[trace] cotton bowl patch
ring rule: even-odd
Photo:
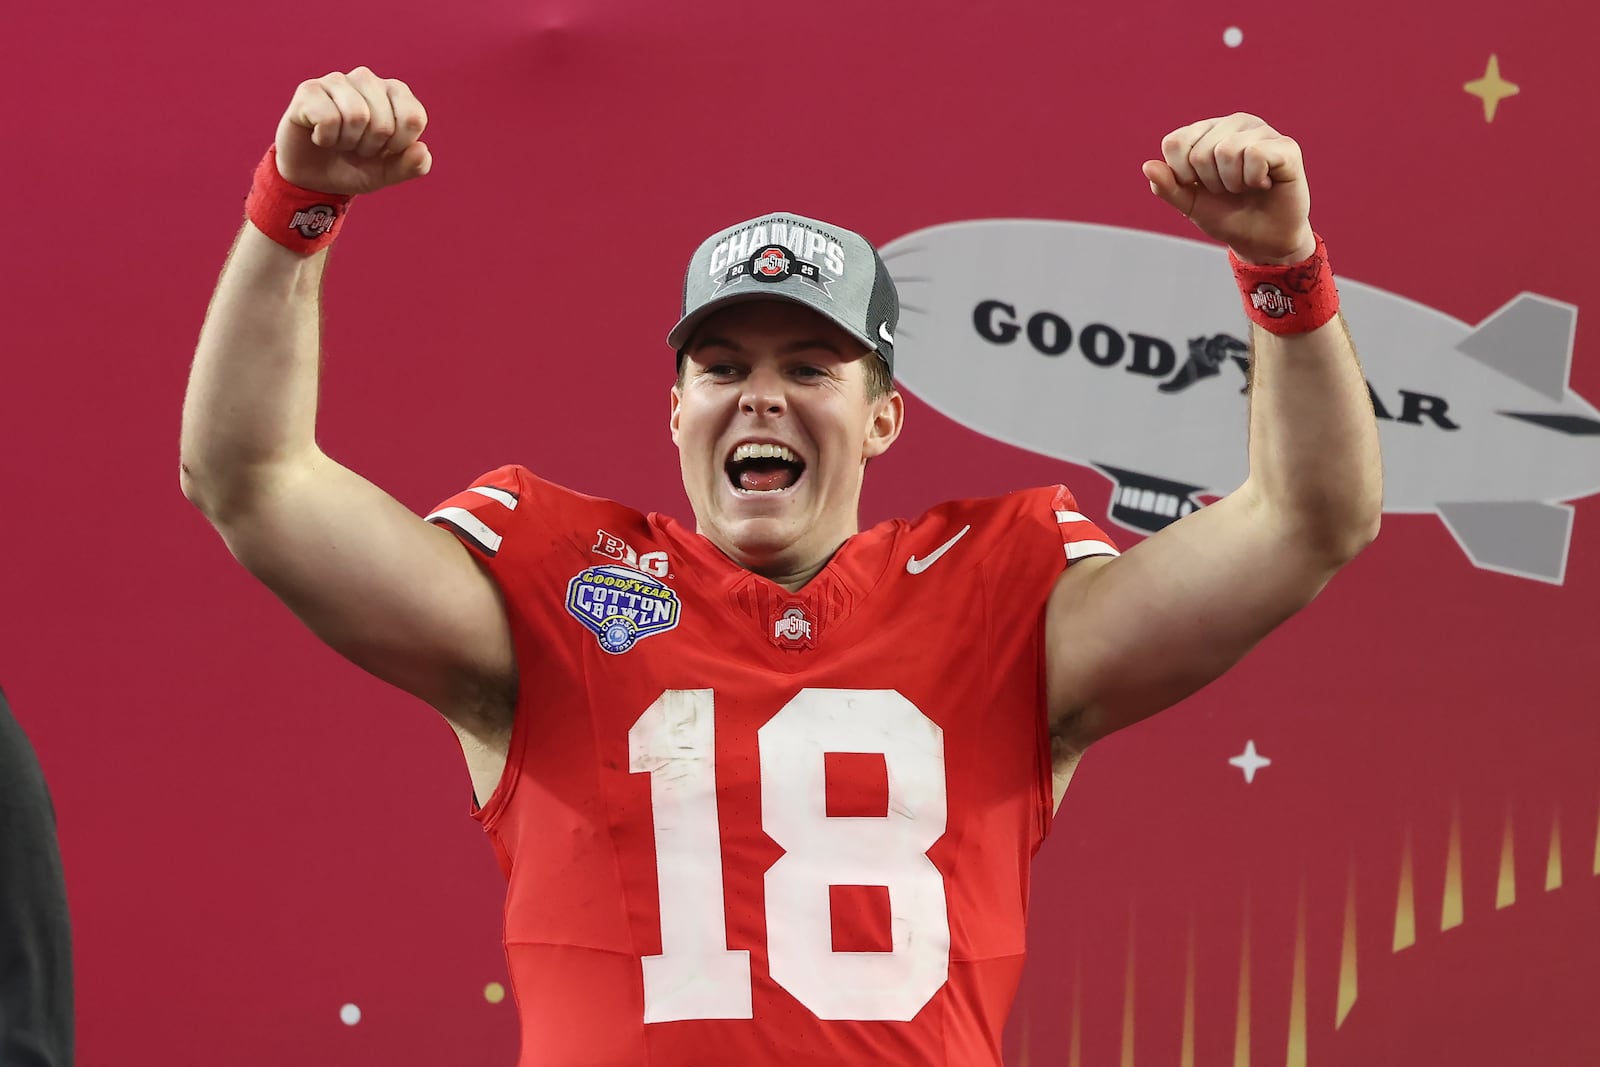
[[[673,628],[678,624],[680,605],[676,592],[648,574],[626,567],[610,565],[586,568],[569,581],[566,603],[568,612],[593,633],[602,649],[611,654],[623,654],[641,639]]]

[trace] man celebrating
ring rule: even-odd
[[[1021,971],[1031,862],[1083,748],[1205,686],[1311,598],[1377,533],[1381,482],[1374,417],[1316,234],[1298,145],[1250,115],[1207,120],[1174,131],[1143,170],[1153,192],[1230,248],[1254,330],[1249,477],[1241,488],[1120,555],[1061,485],[942,505],[918,519],[858,530],[858,503],[867,461],[893,446],[904,409],[892,382],[898,298],[873,246],[847,228],[781,212],[722,229],[694,252],[686,277],[670,423],[695,526],[574,493],[513,465],[489,473],[422,520],[315,446],[320,274],[350,197],[427,174],[424,108],[406,85],[361,68],[301,84],[256,175],[247,214],[200,337],[183,417],[182,484],[238,557],[335,650],[440,710],[459,735],[484,824],[509,879],[504,938],[524,1032],[522,1065],[999,1065],[1002,1027]]]

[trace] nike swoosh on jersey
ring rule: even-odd
[[[937,561],[965,535],[972,527],[968,524],[962,528],[959,532],[924,558],[920,560],[914,556],[908,558],[906,565],[907,572],[914,575],[921,573]]]

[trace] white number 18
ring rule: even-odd
[[[821,1019],[908,1021],[933,997],[948,977],[950,938],[944,881],[926,853],[945,831],[947,814],[943,731],[902,695],[892,690],[803,689],[758,731],[762,828],[786,853],[764,875],[768,965],[773,979]],[[662,952],[643,959],[645,1022],[753,1017],[749,951],[728,949],[716,789],[714,699],[712,690],[668,690],[654,701],[629,731],[630,771],[650,775],[659,893]],[[829,886],[833,885],[885,886],[890,899],[892,952],[833,952]],[[887,770],[888,806],[884,817],[831,817],[826,814],[824,753],[881,753]]]

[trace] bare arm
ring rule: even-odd
[[[315,440],[320,342],[320,288],[327,252],[304,256],[279,245],[246,223],[222,273],[197,345],[183,412],[180,470],[182,489],[220,532],[231,551],[327,643],[363,668],[429,702],[461,725],[483,713],[483,704],[506,700],[515,683],[514,653],[497,588],[450,533],[428,524],[378,488],[323,454]],[[418,139],[426,118],[404,87],[358,71],[302,84],[278,132],[279,167],[295,184],[336,193],[364,192],[427,172],[428,152]]]
[[[1052,722],[1057,737],[1069,752],[1177,702],[1222,674],[1280,623],[1310,602],[1336,572],[1376,536],[1381,513],[1381,469],[1375,419],[1363,376],[1342,317],[1309,332],[1282,337],[1254,327],[1249,435],[1250,476],[1235,493],[1176,522],[1115,559],[1082,560],[1060,578],[1047,607],[1048,674]],[[1213,166],[1155,172],[1151,185],[1202,223],[1218,224],[1196,201],[1195,185],[1213,194],[1213,204],[1246,197],[1261,184],[1235,176],[1229,189],[1225,143],[1236,127],[1197,145]],[[1312,250],[1308,198],[1301,187],[1298,202],[1276,203],[1284,216],[1277,231],[1246,215],[1254,230],[1227,230],[1242,256],[1260,262],[1298,262]],[[1277,186],[1304,185],[1297,146],[1269,157]],[[1196,140],[1168,141],[1166,162],[1182,164],[1196,155]],[[1278,135],[1265,126],[1249,143]]]

